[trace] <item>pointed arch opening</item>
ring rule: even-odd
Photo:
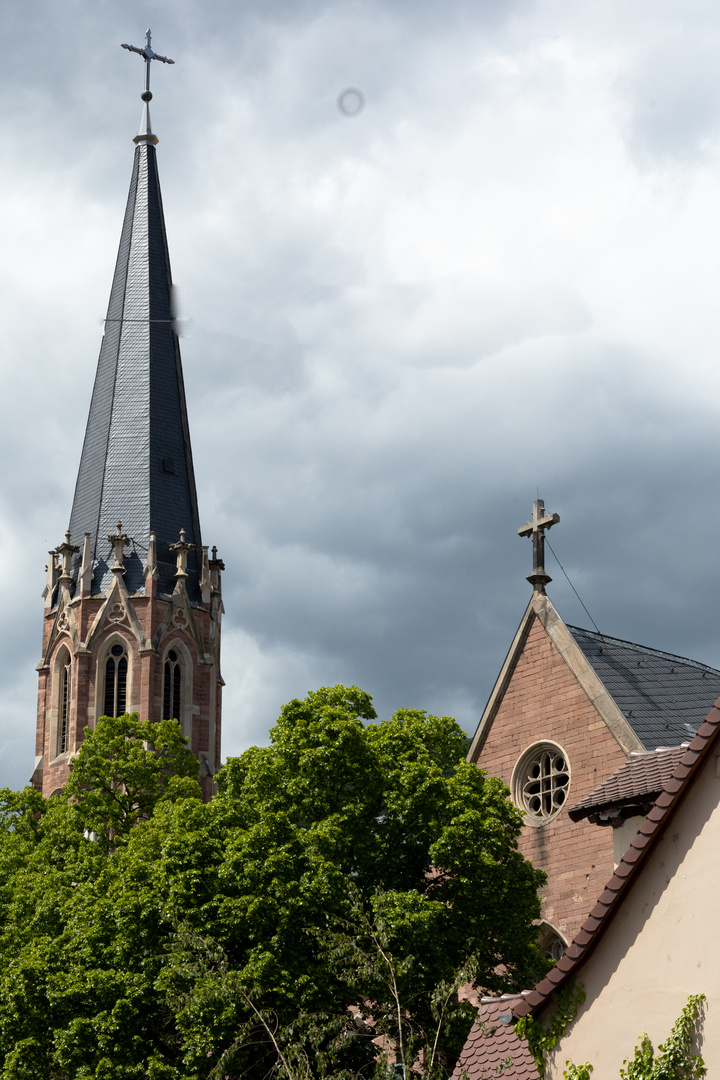
[[[105,664],[104,698],[103,715],[114,717],[123,715],[127,710],[128,656],[126,646],[117,640],[110,648]]]
[[[50,758],[53,759],[68,753],[71,747],[73,700],[73,663],[71,654],[67,645],[62,645],[57,651],[53,664],[52,687],[52,701],[50,719]]]
[[[176,636],[165,644],[161,659],[160,675],[161,713],[162,719],[176,719],[180,724],[183,734],[188,737],[192,737],[193,715],[196,710],[193,705],[193,657],[187,645]]]
[[[72,666],[70,658],[68,654],[62,664],[59,683],[60,695],[58,713],[58,754],[65,753],[68,748],[70,715]]]
[[[182,704],[182,659],[176,650],[171,648],[168,652],[165,660],[163,674],[163,698],[162,719],[177,719],[181,724],[183,719]]]
[[[133,710],[135,690],[137,686],[138,672],[134,669],[137,662],[134,639],[129,639],[121,632],[114,630],[98,645],[94,668],[94,684],[93,691],[94,705],[90,720],[90,726],[94,727],[98,718],[105,715],[116,716]]]
[[[558,961],[567,947],[568,943],[565,937],[554,925],[544,919],[538,926],[538,946],[541,952],[546,958],[554,963]]]

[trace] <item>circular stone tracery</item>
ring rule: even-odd
[[[515,767],[512,784],[513,799],[520,808],[526,811],[528,824],[541,825],[555,817],[561,810],[566,802],[570,780],[570,770],[565,751],[555,743],[538,743],[529,748],[522,756]]]

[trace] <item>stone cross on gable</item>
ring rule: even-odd
[[[533,516],[525,525],[518,529],[518,533],[521,537],[532,536],[533,544],[533,569],[531,574],[527,576],[527,580],[533,585],[535,592],[544,594],[546,584],[552,580],[545,570],[544,563],[544,552],[545,532],[561,520],[557,513],[550,514],[545,512],[544,500],[536,499],[533,504]]]

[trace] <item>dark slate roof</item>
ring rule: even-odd
[[[653,750],[660,746],[676,746],[692,737],[698,729],[712,703],[720,694],[720,670],[675,655],[574,627],[567,628],[646,750]]]
[[[602,814],[611,816],[626,808],[645,808],[642,812],[646,814],[686,752],[688,743],[682,746],[634,754],[601,784],[569,810],[570,819],[576,821]]]
[[[545,978],[528,994],[523,993],[522,999],[512,1006],[517,1019],[531,1012],[537,1016],[550,1002],[553,994],[578,976],[579,970],[600,943],[605,932],[632,889],[649,857],[668,828],[706,763],[716,753],[720,744],[720,698],[712,707],[663,789],[598,900],[577,936]]]
[[[160,591],[173,592],[175,559],[168,550],[184,527],[189,542],[197,546],[188,559],[188,590],[192,599],[199,599],[198,572],[201,539],[180,354],[171,307],[171,275],[155,148],[145,140],[136,146],[134,165],[70,521],[72,543],[82,546],[84,532],[90,533],[93,553],[93,591],[106,591],[111,579],[111,545],[106,541],[119,519],[134,545],[125,554],[125,583],[130,593],[143,590],[143,571],[151,529],[156,532]]]
[[[494,999],[482,998],[477,1018],[466,1041],[461,1055],[450,1080],[487,1080],[500,1075],[508,1080],[537,1080],[537,1070],[526,1041],[518,1038],[513,1027],[515,1020],[513,1009],[521,1004],[523,995],[506,995]]]

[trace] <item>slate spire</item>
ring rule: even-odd
[[[112,550],[108,537],[120,519],[131,544],[125,556],[125,584],[129,593],[142,592],[150,534],[155,533],[159,592],[173,593],[177,558],[170,550],[184,528],[189,550],[187,564],[189,599],[198,600],[201,538],[179,344],[173,315],[172,282],[156,156],[157,137],[151,131],[148,112],[149,90],[145,87],[143,121],[136,145],[132,176],[70,520],[70,534],[77,543],[89,532],[92,555],[93,593],[106,592],[112,580]]]

